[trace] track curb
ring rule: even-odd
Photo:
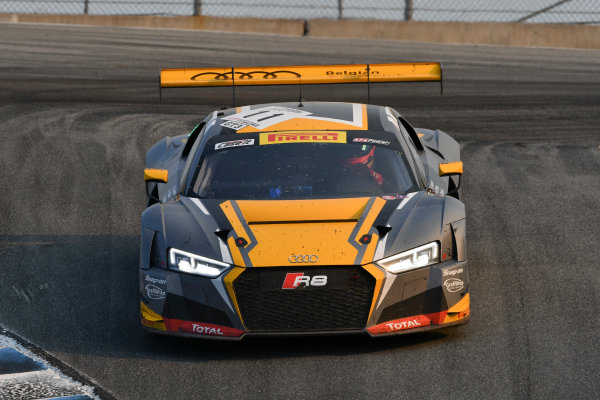
[[[92,388],[94,396],[95,396],[103,400],[117,400],[114,396],[104,389],[100,387],[97,383],[82,374],[73,368],[32,343],[0,326],[0,335],[13,340],[20,347],[26,350],[57,370],[65,376],[82,385]]]

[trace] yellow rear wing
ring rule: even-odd
[[[442,94],[443,93],[442,76],[442,65],[439,61],[429,63],[398,63],[376,64],[322,65],[292,66],[244,67],[216,68],[160,69],[160,89],[167,88],[202,87],[221,87],[240,86],[326,84],[366,83],[395,82],[416,82],[439,81]]]

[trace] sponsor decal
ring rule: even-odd
[[[223,335],[221,328],[217,328],[203,325],[199,324],[193,324],[192,327],[192,331],[196,333],[202,334],[217,335]]]
[[[167,285],[167,280],[160,276],[155,276],[144,273],[144,290],[147,298],[155,300],[160,300],[166,298]]]
[[[355,138],[354,137],[353,142],[358,143],[379,144],[377,145],[388,145],[391,143],[388,141],[380,140],[368,138]]]
[[[287,260],[291,263],[314,263],[318,262],[319,258],[315,255],[298,255],[292,254]]]
[[[462,280],[455,278],[449,278],[451,279],[447,279],[444,283],[444,285],[449,292],[457,292],[463,289],[464,289],[464,283]]]
[[[302,74],[292,71],[287,70],[271,71],[273,72],[257,70],[259,71],[248,71],[250,72],[235,71],[235,79],[247,80],[258,79],[294,78],[300,78]],[[192,81],[210,79],[221,81],[232,80],[232,72],[222,72],[224,73],[208,71],[194,75],[190,78]]]
[[[411,317],[394,320],[374,326],[368,329],[369,332],[377,334],[378,333],[385,333],[404,330],[422,327],[431,325],[430,319],[423,315],[418,315]]]
[[[166,292],[162,289],[154,285],[150,284],[149,284],[145,286],[145,288],[147,297],[151,299],[164,299],[166,296]]]
[[[456,269],[447,269],[443,271],[443,276],[453,276],[457,274],[459,274],[463,272],[463,268],[461,267],[460,267]]]
[[[412,328],[417,327],[422,325],[422,323],[417,319],[408,319],[408,320],[397,322],[387,323],[386,326],[391,330],[400,330]]]
[[[313,142],[320,143],[346,143],[346,131],[321,131],[299,132],[292,131],[290,132],[268,132],[260,134],[260,145],[287,143],[309,143]]]
[[[385,200],[390,200],[403,199],[407,197],[406,195],[400,194],[395,194],[391,195],[384,195],[380,197]]]
[[[227,336],[234,337],[242,335],[244,331],[230,327],[223,326],[207,323],[171,319],[165,318],[164,320],[167,330],[172,331],[195,333],[200,335],[219,336]]]
[[[350,71],[345,70],[343,71],[326,71],[326,75],[343,75],[350,76],[365,75],[363,76],[370,75],[379,75],[380,73],[379,71],[373,70],[367,71],[366,67],[364,70]]]
[[[153,284],[159,284],[163,285],[167,283],[166,279],[153,277],[154,276],[146,275],[145,273],[145,277],[144,280]]]
[[[316,275],[311,277],[302,273],[287,273],[282,286],[282,289],[295,289],[303,285],[306,287],[315,286],[325,286],[327,283],[327,275]]]
[[[215,150],[225,149],[227,148],[243,146],[247,146],[254,145],[254,139],[241,139],[243,140],[238,140],[232,141],[222,142],[215,144]]]

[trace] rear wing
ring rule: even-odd
[[[361,83],[400,82],[416,82],[439,81],[441,94],[443,94],[442,67],[442,62],[433,62],[429,63],[398,63],[376,64],[322,65],[259,67],[202,68],[176,69],[160,69],[160,91],[164,88],[204,87],[224,87],[273,85],[332,84]],[[369,97],[371,91],[368,85]]]

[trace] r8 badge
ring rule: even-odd
[[[315,286],[325,286],[327,283],[327,275],[316,275],[311,277],[302,273],[287,273],[283,284],[282,289],[295,289],[303,285],[306,287]]]

